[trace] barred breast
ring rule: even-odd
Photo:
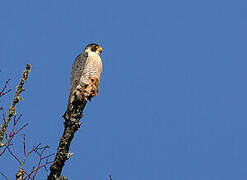
[[[82,73],[82,75],[80,81],[82,84],[86,84],[90,83],[91,79],[96,78],[97,78],[99,82],[100,80],[102,69],[102,62],[100,57],[97,53],[93,52],[88,52],[88,56],[87,60],[85,64],[85,67]]]

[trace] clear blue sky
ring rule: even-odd
[[[98,42],[103,48],[102,58],[104,67],[101,84],[100,95],[86,106],[82,128],[77,132],[70,149],[74,154],[66,164],[62,174],[69,176],[73,180],[79,179],[92,180],[107,180],[107,175],[111,172],[114,180],[247,180],[247,130],[247,70],[247,21],[247,2],[243,0],[209,0],[205,1],[191,0],[172,0],[114,1],[44,0],[40,1],[30,0],[0,2],[0,73],[1,85],[8,77],[12,79],[10,86],[14,88],[26,63],[32,64],[33,69],[30,77],[25,85],[26,90],[23,94],[24,101],[17,105],[18,114],[23,113],[23,122],[29,122],[26,132],[29,148],[38,143],[51,145],[50,153],[56,151],[59,139],[63,131],[63,121],[61,117],[65,110],[68,96],[71,66],[75,58],[84,48],[87,43]],[[18,166],[13,159],[1,159],[0,170],[12,180]],[[16,138],[16,151],[22,152],[21,138]],[[43,169],[38,180],[45,179],[46,173]],[[1,100],[1,105],[9,102],[9,96]]]

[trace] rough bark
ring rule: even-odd
[[[82,113],[85,106],[87,102],[85,101],[83,101],[80,105],[75,108],[74,112],[72,112],[71,116],[67,118],[64,116],[63,116],[65,120],[64,125],[64,131],[59,143],[59,147],[58,145],[56,156],[54,161],[50,168],[50,173],[48,177],[48,180],[64,180],[69,178],[60,176],[65,162],[72,154],[73,153],[69,153],[69,151],[70,145],[76,131],[79,130],[79,129],[81,125],[80,119],[81,119],[83,115]]]

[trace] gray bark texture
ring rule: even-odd
[[[76,131],[79,130],[80,127],[82,123],[80,121],[83,115],[82,113],[87,102],[88,101],[83,101],[80,105],[76,106],[70,116],[70,117],[64,116],[66,115],[63,116],[65,121],[64,124],[64,131],[62,136],[60,140],[55,159],[50,168],[50,173],[47,179],[50,180],[64,180],[69,179],[66,177],[60,176],[64,165],[66,160],[71,156],[71,152],[70,154],[69,151],[70,145]]]

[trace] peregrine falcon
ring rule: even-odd
[[[75,110],[74,108],[84,102],[86,102],[92,98],[99,93],[99,88],[100,80],[102,69],[102,59],[101,61],[100,55],[102,52],[102,47],[97,44],[93,43],[88,45],[87,45],[83,53],[80,54],[75,60],[73,64],[71,75],[71,83],[69,96],[67,110],[63,117],[67,118],[70,117],[71,113]]]

